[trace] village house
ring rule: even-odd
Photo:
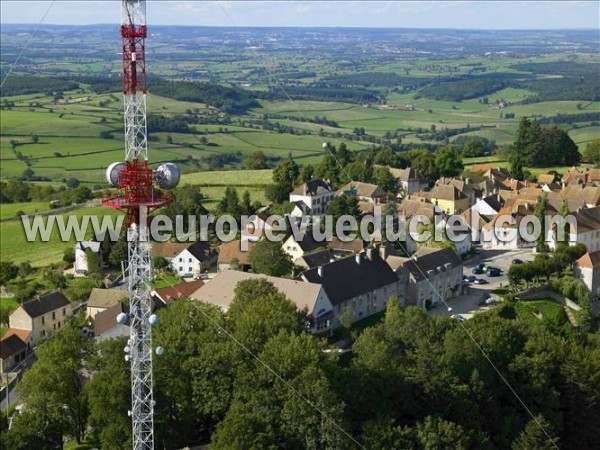
[[[375,204],[385,203],[387,200],[387,193],[382,188],[377,185],[368,183],[358,182],[349,182],[336,191],[336,196],[347,195],[357,196],[358,200]]]
[[[463,263],[460,257],[450,248],[434,248],[422,247],[410,258],[397,266],[396,271],[403,270],[407,271],[406,292],[406,306],[413,305],[427,308],[443,301],[447,301],[460,294],[463,272]],[[395,263],[394,258],[389,261]]]
[[[88,252],[94,253],[98,255],[98,262],[102,259],[100,258],[101,252],[100,243],[92,241],[82,241],[76,243],[74,247],[74,276],[78,277],[85,276],[89,273],[90,269],[88,265]]]
[[[467,196],[456,187],[453,185],[437,185],[428,192],[422,192],[414,193],[415,197],[420,197],[428,199],[433,204],[438,207],[440,211],[446,214],[460,214],[469,208],[469,200]]]
[[[396,184],[399,191],[402,191],[406,194],[410,194],[427,189],[430,184],[429,180],[422,175],[422,173],[415,169],[408,167],[404,169],[389,168],[390,172],[396,180]]]
[[[600,206],[592,208],[585,208],[571,214],[576,224],[575,230],[570,228],[568,238],[569,246],[578,243],[584,244],[589,252],[592,253],[600,250]],[[554,229],[549,229],[546,236],[546,242],[551,250],[556,250],[557,244],[557,240]]]
[[[248,249],[246,251],[242,250],[242,244],[241,240],[233,240],[235,241],[225,242],[220,245],[218,259],[217,263],[218,267],[218,271],[230,270],[231,269],[246,272],[251,270],[251,266],[249,256],[251,250],[255,242],[250,241],[246,243]]]
[[[482,245],[484,249],[504,250],[515,250],[525,248],[532,248],[536,246],[535,240],[530,241],[524,238],[519,231],[520,224],[525,218],[534,214],[534,204],[525,203],[525,204],[506,205],[499,210],[498,214],[482,227],[481,234]]]
[[[222,271],[208,283],[190,295],[190,298],[208,303],[219,307],[224,311],[228,310],[235,296],[235,289],[239,282],[246,280],[259,280],[263,279],[273,284],[277,290],[295,305],[299,311],[306,311],[311,320],[310,330],[314,333],[323,333],[331,330],[332,306],[327,293],[320,284],[256,274],[233,271]]]
[[[154,289],[151,294],[154,300],[159,300],[164,305],[166,306],[182,298],[188,298],[197,290],[206,284],[201,280],[195,280],[187,282],[183,282],[176,285]]]
[[[20,339],[16,334],[13,334],[4,338],[4,336],[0,342],[0,373],[7,373],[25,359],[28,353],[28,345]]]
[[[61,291],[59,290],[41,296],[37,296],[33,299],[23,303],[12,312],[9,317],[9,329],[6,331],[5,336],[16,334],[30,347],[34,346],[38,341],[45,338],[65,325],[72,312],[72,305]],[[22,329],[21,333],[13,331]]]
[[[241,232],[241,241],[257,241],[261,239],[266,234],[267,230],[271,231],[273,228],[272,223],[268,219],[267,215],[255,215],[252,220]]]
[[[117,289],[107,289],[93,288],[88,299],[86,307],[86,318],[94,319],[97,314],[128,299],[128,291]]]
[[[471,179],[467,178],[452,178],[442,177],[436,181],[436,186],[449,185],[456,187],[459,191],[467,197],[469,206],[473,205],[476,202],[477,192],[473,185]]]
[[[308,208],[309,214],[317,216],[324,215],[330,202],[335,196],[335,192],[329,183],[323,180],[311,180],[302,184],[292,191],[289,196],[289,200],[291,203],[295,203],[299,210]],[[298,212],[295,208],[290,215],[298,217]],[[296,202],[301,202],[306,206],[304,207],[300,208]]]
[[[200,240],[191,244],[185,243],[174,243],[170,242],[156,243],[152,246],[151,253],[152,257],[164,257],[169,263],[172,270],[180,276],[185,277],[198,277],[202,272],[206,271],[216,263],[217,259],[217,254],[211,247],[209,242]]]
[[[575,277],[579,278],[585,285],[594,297],[600,296],[600,251],[593,252],[588,252],[575,262],[573,273]]]
[[[390,299],[395,297],[402,305],[404,301],[398,278],[386,262],[381,258],[376,249],[370,248],[365,251],[303,272],[299,278],[310,283],[321,284],[327,294],[333,308],[332,328],[340,326],[340,317],[344,314],[349,314],[353,322],[385,310]]]
[[[292,261],[295,262],[300,258],[308,254],[326,246],[327,242],[317,242],[314,238],[312,232],[308,231],[301,236],[299,236],[297,240],[293,232],[287,239],[283,241],[282,250],[291,257]]]
[[[129,324],[121,324],[117,322],[117,316],[121,313],[129,313],[128,306],[122,303],[119,303],[97,313],[93,321],[92,327],[91,331],[97,341],[101,341],[115,338],[123,336],[129,336],[130,332]]]

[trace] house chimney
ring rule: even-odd
[[[322,266],[318,266],[317,271],[319,277],[323,278],[323,268]]]
[[[373,259],[373,253],[374,249],[372,248],[368,248],[366,252],[366,253],[368,260],[372,261]]]
[[[359,253],[355,255],[355,260],[357,264],[360,264],[361,262],[361,254]]]
[[[383,244],[382,243],[379,247],[379,251],[380,257],[384,260],[386,260],[388,256],[388,252],[389,253],[387,245]]]

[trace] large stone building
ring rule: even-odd
[[[320,284],[256,274],[231,270],[227,270],[220,273],[209,282],[191,294],[190,298],[212,304],[227,312],[235,297],[235,289],[239,282],[246,280],[265,280],[273,284],[277,290],[286,296],[296,306],[299,311],[306,311],[311,320],[311,333],[325,333],[331,329],[332,307],[328,295]]]
[[[370,249],[349,257],[343,258],[321,266],[307,270],[300,275],[301,279],[310,283],[321,284],[327,294],[333,308],[332,327],[334,328],[340,325],[340,316],[348,311],[353,322],[385,310],[390,298],[396,298],[403,304],[403,294],[400,287],[400,283],[395,273],[379,255],[376,249]]]
[[[397,272],[401,269],[407,271],[406,288],[406,305],[414,305],[422,307],[428,307],[450,299],[460,294],[463,272],[463,264],[461,259],[451,248],[432,248],[422,247],[410,258],[398,265]]]
[[[11,334],[20,334],[12,330],[22,330],[26,333],[21,333],[21,338],[28,345],[34,345],[40,340],[46,338],[52,333],[58,330],[65,325],[72,312],[72,305],[61,291],[55,291],[41,296],[37,296],[32,300],[23,303],[12,312],[9,318],[9,328],[4,336]]]

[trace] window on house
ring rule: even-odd
[[[192,272],[192,267],[189,267],[188,270],[190,272]]]
[[[192,258],[188,258],[188,262],[191,263],[192,262]]]
[[[52,319],[55,320],[56,320],[56,316],[55,312],[52,312]]]
[[[183,258],[181,256],[179,259],[179,262],[183,262]]]
[[[56,330],[56,324],[53,324],[53,329]]]
[[[180,273],[181,272],[183,271],[183,267],[181,266],[180,265],[178,269]]]
[[[42,330],[41,332],[41,336],[44,337],[45,335],[45,330]]]
[[[45,323],[45,318],[46,317],[42,316],[42,320],[41,321],[43,326]]]
[[[63,317],[66,316],[66,308],[63,308]]]

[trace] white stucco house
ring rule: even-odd
[[[98,254],[101,252],[100,243],[92,241],[80,241],[75,244],[74,249],[74,255],[75,259],[74,264],[74,276],[79,277],[88,275],[89,270],[87,252],[92,252]]]
[[[289,201],[296,204],[296,208],[292,211],[291,215],[297,217],[304,215],[309,215],[320,216],[326,213],[327,207],[329,203],[335,196],[335,192],[331,185],[326,181],[322,180],[311,180],[299,186],[290,193],[289,197]],[[300,214],[301,210],[306,210],[307,207],[308,214]]]

